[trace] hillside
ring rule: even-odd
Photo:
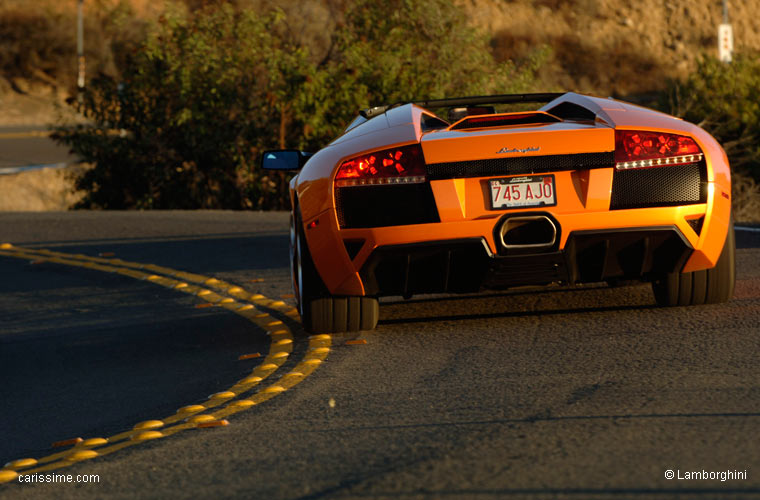
[[[491,34],[493,48],[501,58],[523,58],[536,47],[546,43],[554,53],[541,76],[545,85],[594,93],[623,95],[649,92],[660,89],[667,78],[682,78],[694,69],[697,58],[705,52],[717,56],[717,26],[722,20],[722,6],[720,1],[690,0],[639,0],[635,2],[608,0],[460,0],[461,4],[475,24],[484,28]],[[729,1],[729,20],[734,30],[734,46],[736,50],[760,50],[760,0]]]
[[[485,31],[497,58],[524,61],[538,49],[547,46],[550,50],[536,82],[536,90],[573,90],[604,95],[622,96],[651,93],[662,89],[668,78],[684,78],[695,66],[695,62],[702,53],[717,53],[717,25],[722,19],[721,1],[668,0],[643,0],[633,3],[610,0],[455,0],[472,23]],[[39,123],[54,119],[51,102],[60,102],[73,88],[76,75],[76,1],[36,0],[34,10],[26,0],[4,0],[0,9],[0,103],[5,111],[0,118],[0,126]],[[125,53],[142,37],[149,23],[155,21],[167,4],[145,0],[87,0],[85,4],[85,42],[89,74],[98,71],[114,72]],[[339,21],[348,0],[235,0],[237,4],[261,9],[274,6],[283,9],[288,17],[293,36],[309,47],[316,58],[326,55],[332,30]],[[729,11],[737,50],[760,50],[760,0],[730,2]],[[184,0],[192,10],[202,4],[204,0]]]

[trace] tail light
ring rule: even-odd
[[[703,154],[694,140],[689,137],[673,134],[654,132],[622,130],[615,133],[616,148],[615,155],[616,169],[621,170],[639,168],[645,168],[694,163],[702,160]]]
[[[419,144],[415,144],[376,152],[356,157],[345,161],[341,164],[336,175],[335,186],[340,187],[371,185],[422,183],[426,181],[426,170],[422,150]]]

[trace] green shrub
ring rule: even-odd
[[[664,109],[704,128],[714,136],[723,146],[730,160],[732,167],[749,172],[760,180],[760,83],[760,56],[756,53],[736,54],[733,63],[725,64],[712,57],[704,57],[698,63],[697,70],[682,82],[671,82],[667,95],[667,102],[662,103]]]
[[[76,178],[76,187],[87,194],[77,207],[117,209],[178,208],[283,208],[282,179],[278,183],[257,171],[254,164],[261,149],[279,146],[275,132],[287,103],[281,101],[304,80],[297,72],[287,73],[275,69],[286,64],[291,68],[307,67],[303,52],[272,36],[270,27],[281,20],[275,15],[261,17],[250,11],[238,12],[227,4],[187,14],[182,9],[172,9],[162,17],[158,28],[129,60],[122,71],[123,81],[102,74],[89,82],[80,102],[73,102],[92,124],[58,127],[56,137],[94,167]]]

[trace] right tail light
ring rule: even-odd
[[[703,154],[696,142],[690,137],[666,133],[644,131],[618,130],[615,134],[615,165],[617,170],[658,167],[694,163],[702,160]]]

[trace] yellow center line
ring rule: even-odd
[[[66,467],[82,461],[109,454],[151,440],[165,437],[187,430],[197,428],[200,423],[215,421],[258,405],[297,385],[315,370],[327,356],[332,337],[324,334],[310,337],[307,353],[291,372],[284,375],[279,382],[259,390],[246,399],[236,399],[241,395],[249,392],[283,365],[293,349],[293,334],[286,325],[258,307],[265,307],[294,318],[298,316],[297,310],[280,300],[272,300],[260,294],[253,294],[240,287],[214,278],[155,265],[52,251],[44,249],[28,249],[0,243],[0,256],[29,259],[116,273],[194,295],[208,302],[241,315],[267,332],[271,340],[269,353],[251,373],[226,390],[210,395],[203,404],[188,405],[178,409],[175,414],[162,419],[140,422],[131,429],[106,438],[92,438],[83,440],[69,449],[37,459],[27,458],[11,461],[0,470],[0,483],[14,480],[22,469],[26,475]],[[210,413],[203,413],[213,408],[220,408]],[[251,303],[240,303],[235,298]]]

